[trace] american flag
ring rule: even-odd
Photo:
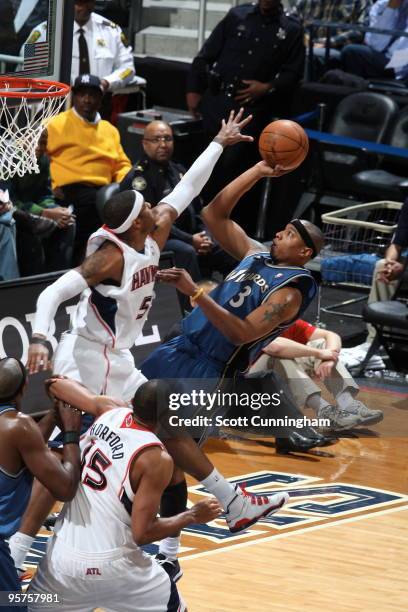
[[[25,44],[24,49],[24,58],[23,69],[24,71],[37,70],[41,68],[48,66],[49,46],[48,42],[41,42],[39,43],[29,43]]]

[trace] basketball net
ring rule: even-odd
[[[39,169],[37,161],[36,151],[39,139],[51,118],[58,114],[65,101],[70,90],[69,86],[62,83],[35,79],[12,77],[0,77],[0,179],[7,180],[16,175],[21,176],[27,173],[38,173]]]

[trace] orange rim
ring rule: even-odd
[[[61,97],[68,95],[70,91],[70,86],[64,83],[54,81],[50,81],[33,78],[16,77],[12,76],[5,77],[0,77],[0,97],[17,98],[24,98],[37,99]],[[48,91],[53,87],[55,91]],[[39,91],[32,91],[33,88]]]

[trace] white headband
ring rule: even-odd
[[[116,234],[124,233],[126,231],[130,228],[133,222],[138,216],[140,213],[144,203],[144,198],[142,194],[136,190],[132,190],[135,195],[135,199],[134,202],[133,207],[129,215],[123,223],[119,227],[115,228],[109,228],[110,231]]]

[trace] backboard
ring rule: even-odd
[[[72,43],[74,4],[74,0],[0,0],[0,74],[41,78],[55,81],[70,82],[70,68],[72,52]]]

